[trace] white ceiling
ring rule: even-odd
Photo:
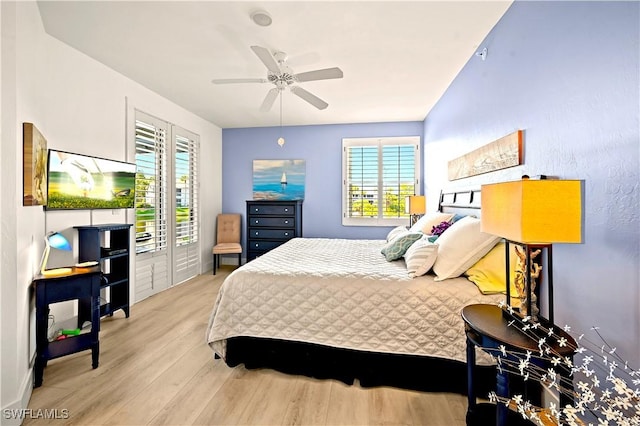
[[[38,2],[45,29],[49,34],[222,128],[279,126],[279,102],[267,113],[258,111],[266,93],[273,87],[270,83],[219,85],[210,83],[213,78],[265,78],[268,71],[249,47],[254,45],[287,52],[289,65],[296,73],[338,66],[344,73],[344,79],[306,82],[298,84],[330,104],[326,110],[317,109],[286,90],[283,97],[283,125],[329,124],[423,120],[457,74],[479,48],[482,41],[511,4],[511,0],[489,1],[350,1],[296,1],[266,2],[244,1],[61,1],[46,0]],[[257,10],[266,10],[274,20],[271,26],[262,28],[251,21],[250,14]]]

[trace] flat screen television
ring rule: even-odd
[[[107,159],[50,149],[48,153],[47,200],[46,209],[110,209],[133,208],[135,201],[135,186],[136,164]]]

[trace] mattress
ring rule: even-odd
[[[295,238],[232,272],[222,284],[209,321],[206,338],[213,351],[224,360],[226,353],[226,339],[241,336],[304,342],[351,350],[436,357],[466,362],[466,338],[460,312],[464,306],[475,303],[498,303],[504,295],[482,295],[474,284],[463,277],[436,282],[431,275],[414,278],[408,276],[404,260],[387,262],[380,251],[386,241],[309,238]],[[477,352],[477,364],[488,364],[493,362],[485,353]]]

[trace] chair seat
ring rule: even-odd
[[[242,248],[241,244],[235,243],[219,243],[213,247],[212,254],[227,254],[240,253],[242,252]]]

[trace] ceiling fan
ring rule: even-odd
[[[270,83],[276,86],[269,90],[259,110],[266,112],[270,110],[279,94],[288,87],[291,92],[312,105],[321,110],[326,109],[329,104],[301,87],[294,84],[303,82],[330,79],[343,78],[343,73],[341,69],[336,67],[317,70],[300,73],[295,74],[286,63],[287,55],[283,52],[278,51],[272,54],[268,49],[260,46],[251,46],[251,48],[268,70],[267,78],[249,78],[215,79],[211,82],[215,84],[254,83]]]

